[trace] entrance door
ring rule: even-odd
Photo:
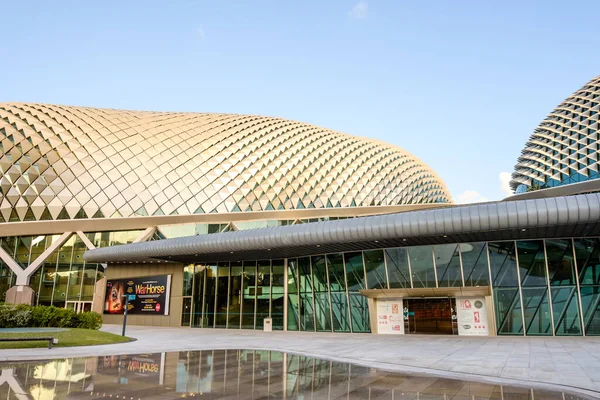
[[[404,306],[407,310],[407,315],[405,317],[405,333],[430,334],[447,334],[451,335],[455,333],[456,329],[455,302],[455,298],[424,298],[422,299],[404,299]]]
[[[65,308],[74,310],[77,313],[88,312],[92,310],[92,302],[86,301],[67,301],[65,307]]]

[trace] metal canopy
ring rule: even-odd
[[[153,259],[176,261],[185,263],[251,259],[270,259],[366,249],[462,242],[543,238],[600,236],[600,194],[594,193],[581,195],[527,200],[494,202],[472,205],[468,205],[332,221],[185,237],[102,248],[87,251],[83,257],[88,262],[141,262]]]

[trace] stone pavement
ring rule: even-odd
[[[442,377],[501,384],[520,385],[582,393],[600,398],[600,337],[572,337],[568,338],[538,337],[472,337],[416,335],[394,336],[362,334],[346,334],[291,332],[270,332],[239,330],[171,328],[128,326],[127,335],[138,340],[121,344],[66,348],[40,349],[0,350],[0,361],[35,360],[40,359],[207,349],[268,349],[369,366],[385,370],[424,374]],[[122,327],[114,325],[106,325],[102,329],[109,332],[120,333]]]

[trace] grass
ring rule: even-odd
[[[119,343],[131,341],[130,338],[101,331],[84,329],[77,329],[73,328],[58,332],[35,332],[13,333],[3,333],[0,328],[0,338],[16,338],[39,337],[51,337],[58,339],[58,343],[53,345],[53,347],[61,347],[84,346]],[[0,349],[42,348],[48,348],[48,341],[30,341],[26,342],[0,342]]]

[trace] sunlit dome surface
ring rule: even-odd
[[[397,147],[377,141],[356,137],[298,122],[278,118],[244,115],[197,113],[144,112],[37,104],[0,103],[0,194],[0,221],[19,221],[212,213],[450,202],[451,197],[445,185],[435,173],[414,156]]]
[[[580,182],[600,177],[598,164],[600,109],[600,75],[574,93],[559,105],[535,130],[523,149],[515,167],[510,184],[513,190],[519,193],[540,189]]]

